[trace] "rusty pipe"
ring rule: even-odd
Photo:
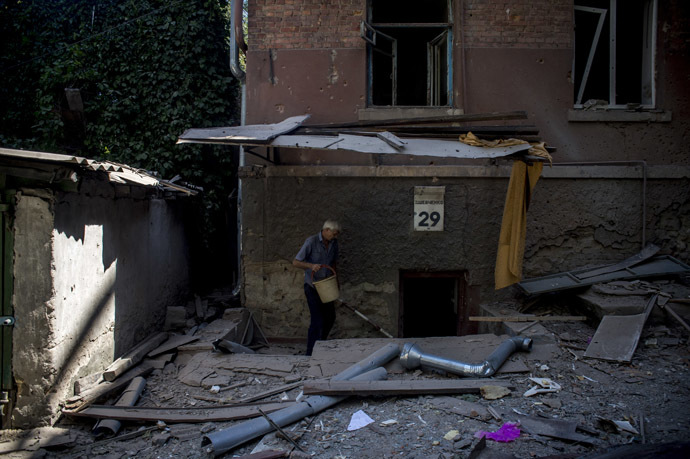
[[[243,0],[232,0],[231,5],[230,58],[230,69],[235,78],[242,83],[245,81],[246,75],[240,64],[239,55],[240,48],[246,54],[247,46],[244,37],[242,21],[243,15]]]
[[[421,349],[421,348],[413,343],[407,343],[404,345],[400,355],[400,361],[403,366],[408,369],[414,369],[420,366],[442,370],[463,376],[486,377],[492,376],[502,365],[512,353],[518,350],[525,351],[530,351],[532,347],[532,339],[523,337],[513,337],[506,340],[502,343],[489,355],[485,361],[477,364],[471,364],[425,353]]]

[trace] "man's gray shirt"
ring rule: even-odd
[[[332,239],[329,244],[326,250],[321,231],[320,232],[307,238],[295,258],[296,260],[313,264],[316,263],[333,267],[337,260],[339,251],[337,238]],[[333,275],[329,269],[323,268],[314,274],[314,280],[320,280]],[[312,286],[312,280],[311,269],[305,269],[305,283]]]

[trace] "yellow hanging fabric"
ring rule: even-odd
[[[497,253],[495,272],[495,289],[497,290],[521,281],[526,229],[526,215],[532,191],[537,183],[543,168],[543,163],[539,162],[528,165],[521,161],[514,161],[506,198]]]

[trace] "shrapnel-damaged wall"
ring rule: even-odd
[[[16,320],[13,332],[13,375],[17,385],[17,398],[10,420],[11,427],[22,428],[51,423],[57,418],[59,404],[72,395],[73,383],[76,379],[104,370],[112,361],[143,340],[162,325],[166,308],[188,292],[188,248],[179,202],[159,199],[116,197],[109,183],[84,180],[79,193],[66,193],[27,189],[18,192],[15,206],[14,285],[13,301]]]
[[[471,314],[477,311],[480,303],[501,300],[514,293],[512,289],[494,290],[494,262],[510,168],[506,166],[457,167],[446,170],[448,176],[433,176],[433,168],[410,167],[396,177],[352,176],[347,167],[327,166],[310,175],[287,167],[266,168],[267,178],[244,178],[243,183],[249,200],[243,208],[243,223],[247,229],[243,241],[243,261],[245,281],[244,304],[254,311],[268,336],[299,337],[306,334],[309,316],[303,292],[303,271],[290,265],[306,236],[317,233],[326,218],[333,217],[341,221],[339,275],[342,300],[356,307],[386,330],[395,334],[398,328],[400,270],[437,271],[467,271],[468,288],[475,293],[466,300]],[[526,278],[617,261],[641,249],[642,207],[642,183],[638,170],[619,166],[602,175],[586,167],[555,168],[547,171],[537,185],[529,209],[524,271]],[[647,241],[659,244],[668,252],[685,261],[689,258],[690,231],[686,230],[690,203],[690,170],[666,180],[650,179],[647,183]],[[446,186],[444,210],[445,227],[442,233],[414,232],[412,228],[413,194],[414,186]],[[332,337],[381,336],[377,332],[345,308],[339,310]]]

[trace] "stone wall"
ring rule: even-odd
[[[115,198],[108,183],[90,183],[86,181],[80,194],[25,190],[17,194],[15,221],[14,303],[16,322],[13,334],[13,374],[17,384],[17,401],[11,419],[12,427],[22,428],[51,422],[58,413],[58,404],[71,396],[74,379],[103,370],[115,359],[143,340],[163,324],[166,306],[173,304],[187,293],[189,276],[187,243],[182,213],[175,200]]]

